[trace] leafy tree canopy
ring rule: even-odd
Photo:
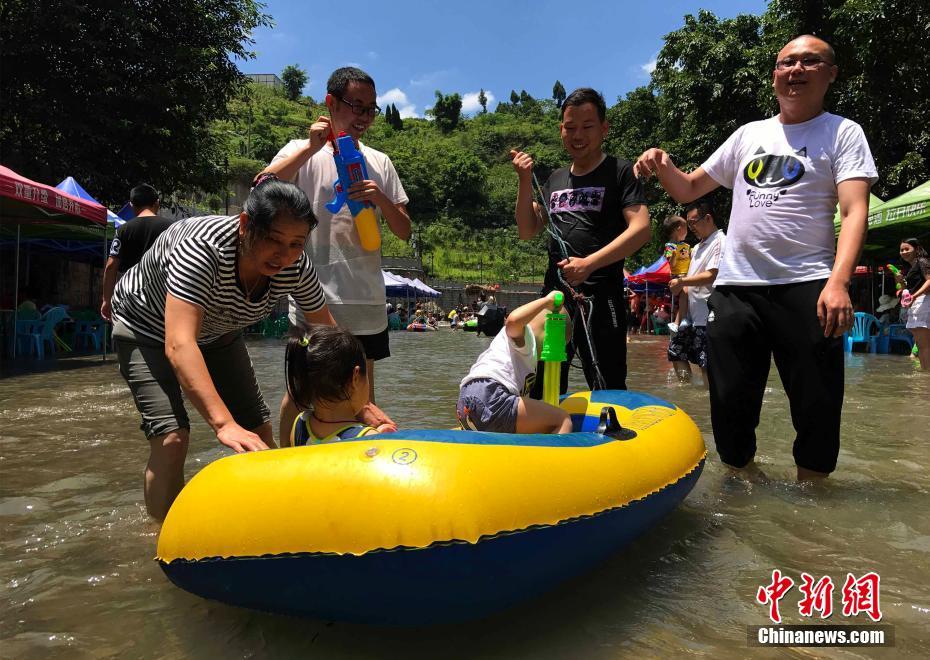
[[[301,96],[302,91],[309,79],[307,73],[297,65],[287,65],[282,72],[282,80],[284,85],[286,97],[290,100],[295,101]]]
[[[210,123],[227,115],[229,100],[242,88],[243,78],[234,61],[253,58],[251,34],[257,27],[271,25],[271,20],[253,0],[214,0],[210,2],[128,0],[118,3],[89,3],[70,0],[39,2],[7,0],[0,11],[0,40],[4,45],[4,68],[0,81],[0,147],[4,164],[28,177],[51,182],[72,174],[105,203],[122,203],[131,187],[145,180],[164,192],[197,187],[211,191],[221,187],[223,154],[210,129]]]

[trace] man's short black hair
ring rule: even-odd
[[[580,106],[586,103],[590,103],[594,104],[597,110],[599,118],[602,122],[606,120],[606,104],[602,95],[597,91],[591,88],[584,87],[576,89],[569,94],[561,105],[560,119],[564,118],[564,114],[567,107],[572,106]]]
[[[684,212],[686,216],[691,210],[696,209],[700,215],[699,217],[703,217],[706,215],[710,215],[716,222],[716,217],[711,200],[705,197],[706,198],[700,198],[691,202],[685,206]]]
[[[159,197],[155,188],[148,184],[140,184],[133,188],[130,193],[130,204],[135,209],[141,209],[154,207],[159,202]]]
[[[348,66],[337,69],[332,73],[327,82],[327,93],[340,97],[344,94],[347,87],[350,82],[356,82],[370,85],[375,89],[375,83],[371,76],[357,67]]]

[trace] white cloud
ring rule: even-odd
[[[367,54],[370,60],[377,60],[379,56],[379,54],[375,51],[368,51]]]
[[[463,95],[462,100],[462,112],[466,114],[472,114],[480,111],[481,107],[478,99],[480,92],[470,92]],[[494,102],[496,97],[489,91],[485,91],[486,102],[489,107]]]
[[[657,61],[657,54],[651,60],[644,64],[640,66],[641,71],[650,76],[654,71],[656,67]]]
[[[395,87],[382,94],[377,97],[377,104],[383,108],[392,103],[397,108],[401,118],[419,117],[416,111],[416,105],[410,102],[405,92],[400,89]]]
[[[432,86],[448,73],[448,70],[439,70],[424,74],[417,78],[414,78],[409,81],[412,86]]]

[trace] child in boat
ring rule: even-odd
[[[396,430],[393,424],[384,424],[374,428],[357,421],[356,417],[369,401],[369,387],[364,348],[357,338],[342,328],[323,325],[312,325],[305,331],[289,340],[285,358],[285,377],[289,394],[301,412],[296,419],[290,435],[291,445],[296,446],[339,441]]]
[[[463,429],[509,433],[567,433],[572,431],[570,416],[564,410],[527,396],[534,382],[537,364],[537,347],[541,348],[544,335],[545,318],[548,312],[555,311],[555,290],[545,297],[516,308],[507,317],[504,327],[480,356],[460,385],[460,394],[457,404],[457,417]],[[566,331],[566,337],[571,337],[571,331]]]
[[[680,278],[687,275],[691,259],[691,247],[685,240],[688,229],[686,220],[682,217],[673,215],[666,218],[663,223],[663,228],[668,241],[664,248],[664,255],[669,262],[671,278]],[[675,310],[674,317],[668,325],[670,332],[676,332],[680,329],[684,330],[690,323],[688,319],[688,297],[687,290],[682,290],[673,305]]]

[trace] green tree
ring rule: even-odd
[[[436,90],[435,95],[436,99],[433,108],[428,111],[435,119],[437,127],[444,133],[451,132],[458,124],[461,116],[462,98],[457,92],[449,95],[443,95],[441,91]]]
[[[560,107],[564,101],[567,95],[564,87],[561,82],[557,80],[554,85],[552,92],[552,97],[556,104]]]
[[[389,107],[389,124],[397,130],[403,130],[403,121],[395,104],[391,104]]]
[[[487,113],[487,105],[488,99],[483,88],[479,90],[478,101],[482,108],[482,113]]]
[[[520,96],[517,94],[515,90],[511,90],[510,97],[510,103],[515,106],[519,104],[520,100]]]
[[[282,72],[282,79],[285,90],[285,95],[289,100],[296,101],[301,95],[304,87],[307,83],[309,79],[307,73],[296,64],[292,65],[287,65]]]
[[[17,64],[5,66],[0,82],[0,149],[4,164],[33,179],[52,182],[70,173],[104,203],[121,203],[132,186],[145,180],[164,192],[197,187],[213,192],[222,188],[222,149],[209,129],[211,122],[226,115],[228,102],[245,83],[234,61],[253,58],[251,32],[272,22],[254,0],[215,0],[207,4],[179,0],[129,0],[119,3],[87,3],[76,0],[54,0],[42,3],[8,0],[0,11],[0,40],[4,45],[3,60]],[[49,16],[55,16],[56,29],[49,29]]]

